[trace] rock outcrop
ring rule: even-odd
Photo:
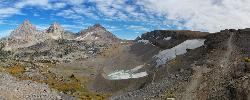
[[[0,99],[7,100],[33,100],[38,99],[43,100],[48,99],[53,100],[57,100],[64,99],[54,90],[50,89],[48,85],[36,83],[32,81],[19,81],[14,77],[8,74],[0,72]]]
[[[168,48],[172,48],[174,46],[183,42],[188,39],[195,39],[204,38],[210,33],[204,32],[195,31],[183,30],[157,30],[149,32],[148,32],[144,34],[140,37],[138,37],[137,36],[136,41],[141,41],[141,40],[145,41],[145,40],[152,44],[164,49]]]

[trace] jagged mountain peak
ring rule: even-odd
[[[25,37],[32,36],[37,33],[38,33],[35,26],[32,25],[29,20],[25,20],[24,22],[13,31],[12,31],[10,36],[12,37],[16,37],[25,39]]]
[[[98,23],[94,25],[87,28],[88,29],[83,30],[78,33],[80,35],[77,38],[77,40],[94,41],[98,42],[107,43],[116,42],[120,40],[114,35],[103,27],[101,24]]]
[[[6,48],[5,46],[4,50],[12,50],[17,49],[23,47],[27,47],[37,43],[37,41],[38,41],[40,40],[36,38],[39,33],[39,32],[36,28],[36,27],[31,24],[29,20],[25,20],[22,24],[18,26],[15,30],[11,32],[10,36],[7,38],[6,43]]]
[[[29,28],[34,29],[36,29],[36,27],[32,25],[30,21],[29,20],[25,20],[18,28],[19,29],[25,28],[25,29]]]
[[[61,25],[59,23],[55,22],[52,24],[51,25],[46,31],[48,33],[61,32],[65,31],[64,30],[63,26],[62,28]]]
[[[98,30],[102,30],[106,31],[105,26],[104,28],[101,24],[97,23],[92,26],[90,26],[86,29],[82,30],[83,31],[89,31]]]
[[[21,24],[24,25],[31,25],[31,22],[28,20],[23,20],[25,21]]]
[[[99,23],[94,24],[92,27],[97,28],[101,28],[106,29]]]
[[[63,34],[65,31],[63,27],[61,27],[61,25],[59,23],[55,22],[52,24],[51,25],[47,30],[46,28],[45,33],[47,33],[49,37],[51,37],[53,39],[62,39],[63,38]]]

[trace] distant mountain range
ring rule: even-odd
[[[94,24],[96,25],[91,26],[87,29],[85,29],[79,32],[74,34],[74,33],[66,31],[65,30],[59,23],[53,23],[49,28],[42,31],[38,31],[35,26],[32,25],[29,20],[25,20],[24,22],[13,31],[11,32],[10,36],[6,38],[6,44],[4,50],[15,50],[19,48],[28,47],[38,43],[42,42],[46,40],[57,40],[61,39],[68,40],[85,41],[98,43],[103,44],[108,43],[110,44],[115,43],[121,41],[117,37],[110,32],[105,29],[104,27],[99,24]]]

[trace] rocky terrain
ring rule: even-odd
[[[111,99],[124,100],[136,100],[140,99],[147,100],[161,100],[174,98],[178,100],[200,100],[209,99],[236,100],[236,99],[243,100],[248,100],[249,93],[247,88],[248,86],[248,79],[249,55],[247,48],[248,48],[249,42],[247,42],[249,39],[249,29],[243,29],[241,30],[226,30],[213,34],[206,36],[205,45],[180,56],[158,69],[156,69],[153,75],[155,78],[152,83],[140,89],[117,96],[112,97]],[[243,43],[241,42],[246,41]],[[235,76],[240,75],[237,77]]]
[[[211,33],[183,30],[157,30],[145,33],[133,41],[127,41],[119,39],[114,35],[99,24],[94,25],[77,33],[72,33],[65,30],[57,23],[53,23],[47,30],[39,31],[27,20],[14,31],[13,31],[9,37],[0,40],[0,99],[13,100],[39,99],[43,100],[52,99],[73,100],[77,99],[88,100],[104,100],[108,99],[113,100],[194,100],[249,100],[249,87],[250,47],[250,29],[242,29],[236,30],[232,29],[228,29],[215,33]]]
[[[21,100],[34,99],[46,98],[49,99],[58,100],[62,99],[60,95],[56,92],[55,91],[50,89],[47,85],[42,84],[38,84],[31,81],[19,81],[15,78],[10,75],[9,75],[5,73],[0,73],[0,93],[0,99],[12,100],[23,99]]]

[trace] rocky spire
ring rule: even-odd
[[[93,26],[91,27],[96,28],[101,28],[105,29],[101,24],[97,23]]]
[[[46,32],[49,36],[50,37],[53,39],[62,39],[63,37],[63,35],[65,31],[61,26],[59,23],[55,22],[52,24],[51,25],[46,31]]]
[[[32,36],[33,36],[38,33],[35,26],[32,25],[29,20],[25,20],[19,27],[12,32],[11,33],[10,37],[13,37],[19,39],[26,39],[31,37]]]
[[[39,33],[36,29],[36,27],[31,24],[29,20],[25,20],[24,22],[13,31],[11,33],[6,42],[6,46],[5,46],[4,50],[14,50],[19,48],[26,47],[36,44],[39,40],[37,38],[38,33]]]
[[[48,33],[59,33],[64,32],[64,30],[59,23],[55,22],[52,24],[51,25],[46,31]]]

